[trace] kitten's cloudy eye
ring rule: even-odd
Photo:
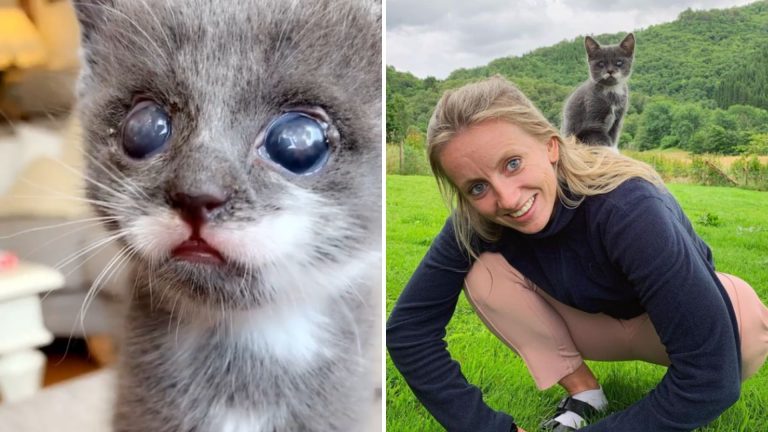
[[[327,162],[330,151],[327,134],[328,125],[306,114],[299,112],[289,112],[280,116],[270,124],[265,134],[264,143],[260,150],[262,155],[267,157],[284,168],[296,174],[311,174],[320,168]]]
[[[601,61],[597,63],[597,66],[601,68],[605,66],[604,62],[602,61]]]
[[[615,62],[615,63],[617,67],[621,67],[623,65],[623,61],[619,60]]]
[[[171,134],[171,119],[165,110],[158,104],[152,101],[145,100],[136,104],[129,113],[124,121],[122,128],[122,140],[124,149],[128,156],[138,159],[144,159],[158,152],[164,148]]]

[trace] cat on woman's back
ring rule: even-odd
[[[374,0],[245,0],[231,3],[211,0],[80,0],[74,3],[82,29],[83,68],[78,88],[79,108],[87,154],[87,195],[123,247],[121,254],[134,265],[135,283],[128,310],[122,346],[114,421],[115,431],[362,431],[376,403],[375,361],[381,357],[378,341],[381,253],[381,2]]]
[[[575,135],[578,140],[584,144],[607,146],[617,150],[624,117],[628,108],[629,98],[629,89],[627,83],[631,73],[635,50],[635,38],[631,32],[617,45],[602,46],[590,36],[585,37],[585,46],[589,71],[589,79],[584,82],[570,95],[565,104],[561,132],[563,136]]]

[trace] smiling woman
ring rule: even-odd
[[[453,431],[508,431],[525,430],[510,415],[493,410],[484,403],[480,390],[467,382],[442,341],[462,287],[478,315],[493,333],[522,358],[540,390],[559,384],[568,394],[540,429],[554,431],[690,431],[713,420],[740,397],[740,382],[757,373],[768,355],[768,311],[751,287],[736,276],[716,272],[712,253],[652,168],[602,147],[588,147],[561,135],[515,86],[498,76],[443,94],[428,127],[428,154],[441,191],[454,210],[397,301],[387,324],[387,345],[393,361],[419,400],[446,429]],[[669,367],[655,390],[624,410],[585,426],[608,410],[608,400],[584,359],[609,361],[640,360]]]
[[[550,219],[557,196],[557,183],[554,166],[558,159],[559,143],[553,139],[542,145],[518,126],[507,121],[490,119],[469,127],[456,135],[442,150],[439,156],[446,174],[481,216],[488,220],[524,233],[532,234],[542,230]]]

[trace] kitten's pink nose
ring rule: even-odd
[[[197,228],[208,220],[211,212],[227,203],[229,199],[228,195],[222,191],[213,191],[208,193],[194,194],[181,193],[179,192],[171,194],[170,198],[172,207],[178,212],[182,218],[194,228]]]

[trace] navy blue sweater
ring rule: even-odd
[[[602,312],[617,318],[628,319],[647,312],[671,360],[671,365],[655,389],[624,411],[617,412],[581,430],[586,431],[657,432],[690,431],[713,420],[738,399],[740,392],[740,358],[737,325],[730,300],[715,273],[711,251],[695,233],[690,222],[672,196],[643,180],[631,179],[607,194],[588,197],[575,210],[557,204],[552,219],[542,232],[530,236],[507,229],[499,241],[492,244],[478,242],[478,252],[499,251],[514,267],[559,301],[590,313]],[[435,418],[449,431],[509,431],[513,424],[512,416],[491,409],[483,402],[480,390],[466,381],[457,362],[452,360],[446,348],[445,328],[453,313],[471,261],[457,243],[449,220],[436,238],[399,298],[387,322],[387,345],[391,358],[417,397]]]

